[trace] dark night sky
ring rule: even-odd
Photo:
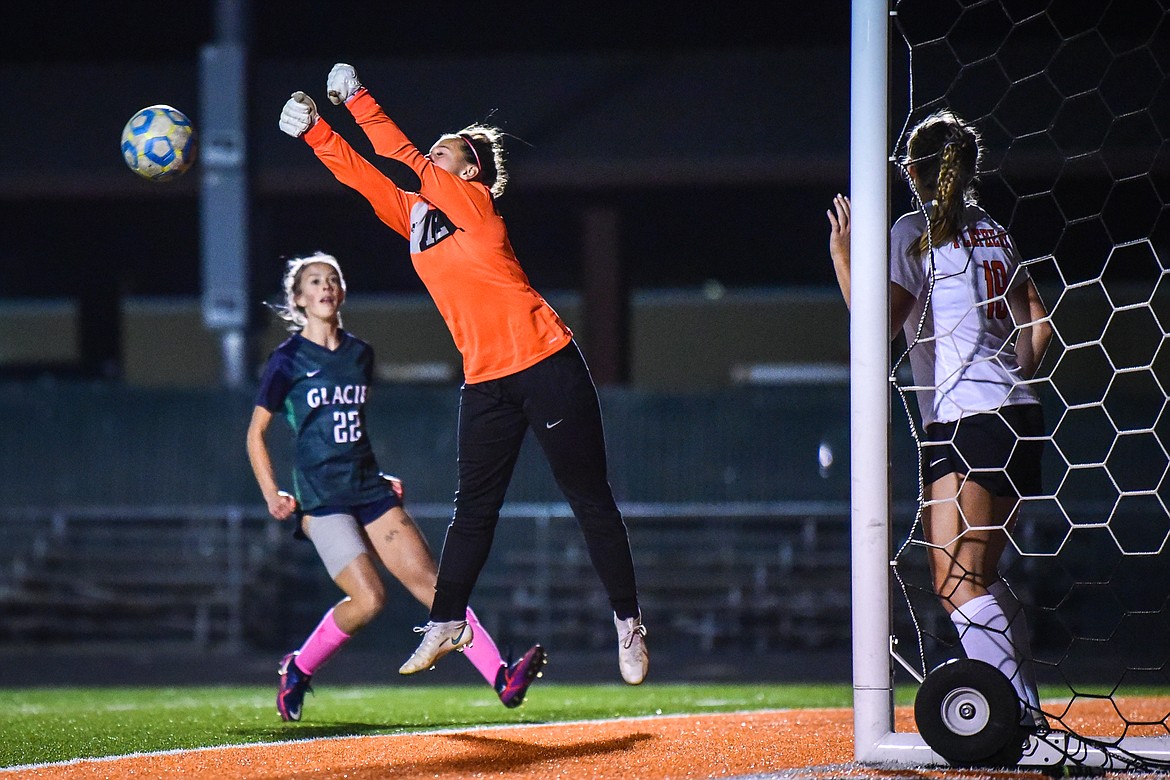
[[[252,58],[261,61],[363,61],[387,57],[452,58],[518,54],[628,54],[787,50],[794,46],[839,45],[847,58],[849,3],[756,5],[730,11],[711,4],[683,11],[677,3],[587,4],[523,3],[445,3],[432,6],[363,2],[254,2],[249,35]],[[726,285],[833,284],[828,264],[760,262],[760,255],[772,251],[769,224],[779,214],[807,213],[800,216],[813,252],[822,250],[823,206],[835,185],[786,189],[759,183],[700,192],[668,187],[602,193],[624,212],[629,235],[630,281],[634,287],[698,287],[713,277]],[[8,9],[0,33],[0,67],[11,65],[26,73],[43,64],[48,81],[68,72],[84,76],[84,66],[196,61],[201,47],[215,39],[215,2],[164,4],[131,0],[110,4],[49,0]],[[126,240],[124,205],[110,198],[44,202],[1,194],[18,229],[7,233],[20,270],[7,277],[6,296],[67,296],[86,291],[91,270],[77,267],[97,258],[62,233],[66,213],[70,231],[85,236],[87,245],[107,248]],[[573,288],[581,285],[576,231],[550,230],[597,193],[525,193],[521,183],[501,203],[522,260],[538,289]],[[118,261],[118,289],[129,295],[196,295],[199,289],[198,263],[186,260],[163,270],[155,259],[174,249],[173,235],[193,235],[195,212],[161,199],[141,199],[132,206],[141,212],[131,246]],[[258,248],[270,266],[273,255],[327,247],[343,256],[370,240],[395,248],[394,237],[371,222],[369,236],[346,236],[335,226],[363,208],[340,191],[328,197],[285,197],[257,205],[256,228],[261,231],[267,214],[303,213],[295,219],[310,246]],[[357,280],[354,288],[372,292],[421,289],[407,266],[396,276],[383,271]],[[734,203],[739,212],[736,230],[715,231],[714,203]],[[16,249],[19,235],[36,237],[35,249]],[[52,84],[15,84],[11,97],[23,89],[52,89]],[[117,90],[114,84],[94,84],[94,90]]]
[[[671,4],[442,3],[433,6],[362,2],[252,2],[251,52],[256,60],[323,63],[400,58],[426,60],[522,54],[630,54],[793,50],[808,46],[840,52],[842,68],[847,67],[850,3],[704,4],[697,9]],[[749,183],[711,187],[639,187],[603,192],[528,190],[516,182],[501,203],[522,261],[538,289],[580,287],[579,234],[559,229],[599,196],[623,211],[631,285],[635,287],[699,287],[712,278],[729,286],[834,285],[831,271],[823,256],[826,224],[822,213],[835,189],[848,185],[830,173],[802,184]],[[44,0],[7,9],[0,30],[0,65],[18,69],[25,83],[6,85],[9,111],[19,109],[21,90],[53,90],[53,79],[84,76],[84,66],[195,61],[201,48],[216,36],[214,2],[163,4],[151,2],[88,3]],[[86,289],[84,279],[103,268],[90,248],[108,248],[126,240],[126,206],[113,198],[31,199],[0,191],[9,224],[0,258],[14,255],[20,268],[5,275],[5,296],[67,296]],[[195,295],[199,288],[198,261],[186,259],[163,269],[155,260],[173,253],[176,234],[195,234],[194,208],[176,209],[169,199],[140,197],[135,203],[135,243],[119,262],[118,289],[129,295]],[[395,237],[369,219],[369,234],[349,234],[336,228],[363,208],[355,198],[339,191],[325,195],[283,195],[258,205],[257,226],[295,222],[307,245],[259,249],[269,267],[277,254],[325,248],[347,257],[362,245],[399,252]],[[842,130],[839,156],[844,157],[846,79],[816,69],[791,75],[831,110],[843,112],[833,126]],[[355,280],[356,288],[372,292],[420,289],[408,266],[395,276],[383,270]],[[972,23],[962,30],[963,51],[972,58],[1006,31],[971,13]],[[1026,52],[1044,52],[1045,38],[1027,25],[1014,32]],[[1011,199],[999,182],[988,182],[983,192],[1002,213]],[[1069,36],[1093,18],[1051,12]],[[903,0],[919,20],[950,4]],[[760,137],[759,145],[800,150],[801,141],[777,135]],[[982,106],[1004,92],[999,88],[955,96]],[[1026,254],[1044,254],[1052,243],[1019,236]],[[920,67],[916,75],[919,85],[951,74]],[[984,127],[1002,147],[1011,128]],[[892,208],[908,206],[907,193],[896,188]],[[91,89],[117,95],[118,84],[97,84]],[[1065,60],[1092,61],[1075,47]],[[1023,0],[1007,6],[1021,10],[1040,4]],[[782,252],[777,252],[776,225],[783,225]],[[1029,226],[1049,216],[1025,212]],[[760,94],[761,105],[775,104],[774,94]],[[1087,243],[1069,231],[1074,250]],[[35,243],[18,252],[21,235]],[[923,38],[944,32],[926,25]],[[1122,86],[1148,79],[1124,77]],[[1122,24],[1122,37],[1138,34]],[[1091,124],[1073,121],[1078,133]],[[66,237],[66,228],[85,240]],[[1108,35],[1108,19],[1098,25]]]
[[[262,58],[300,58],[346,54],[351,57],[421,55],[431,56],[528,52],[563,53],[573,52],[674,51],[772,47],[795,44],[848,43],[850,3],[840,0],[823,3],[750,4],[742,8],[711,4],[687,7],[674,3],[474,3],[408,4],[365,2],[252,1],[251,39],[255,54]],[[93,62],[194,56],[199,47],[214,36],[215,2],[156,3],[139,0],[99,3],[47,0],[6,9],[0,62]]]

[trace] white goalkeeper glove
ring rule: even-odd
[[[279,124],[280,129],[287,134],[295,138],[301,136],[316,123],[319,117],[314,101],[303,92],[298,91],[293,93],[282,109]]]
[[[339,63],[333,66],[327,78],[327,96],[334,105],[341,105],[356,93],[362,86],[352,65]]]

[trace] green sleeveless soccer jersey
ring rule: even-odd
[[[387,494],[387,483],[382,477],[366,432],[364,406],[372,376],[374,350],[363,341],[343,331],[341,343],[334,352],[295,334],[275,349],[270,357],[257,395],[256,404],[286,418],[295,435],[294,491],[301,510],[308,513],[320,507],[356,506],[381,499]]]

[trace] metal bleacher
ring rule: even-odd
[[[0,643],[59,644],[75,641],[153,641],[238,649],[257,635],[250,616],[275,614],[286,599],[278,584],[297,578],[298,556],[288,554],[289,542],[280,525],[231,506],[180,510],[89,509],[8,516],[5,521],[6,554],[0,567]],[[842,643],[848,635],[848,582],[847,507],[796,503],[629,505],[623,507],[634,550],[646,618],[663,640],[704,653],[728,646],[761,653],[784,648],[807,649]],[[608,606],[576,523],[565,504],[509,504],[500,523],[493,555],[476,589],[475,603],[482,620],[499,628],[500,638],[538,636],[551,646],[606,647],[612,638],[596,629]],[[425,530],[447,522],[444,505],[412,506]]]
[[[5,517],[4,536],[8,544],[0,570],[0,641],[24,644],[59,644],[77,641],[157,641],[240,648],[243,638],[243,611],[248,590],[257,586],[260,570],[271,566],[272,528],[260,515],[248,516],[237,508],[114,508],[57,509],[46,512],[28,511]]]
[[[0,649],[26,649],[87,641],[275,651],[300,638],[339,595],[308,544],[293,541],[286,525],[268,519],[247,464],[242,440],[251,401],[246,393],[61,384],[0,386],[0,424],[23,448],[0,453],[5,480],[0,487]],[[849,593],[847,451],[843,387],[768,387],[685,394],[603,390],[611,480],[630,532],[643,607],[658,642],[684,652],[807,650],[847,645]],[[529,441],[520,455],[491,554],[472,598],[477,611],[503,644],[539,639],[550,647],[595,648],[613,642],[603,619],[609,608],[577,527],[536,446]],[[406,480],[408,504],[436,553],[441,547],[453,496],[455,388],[382,388],[368,413],[381,464]],[[383,645],[398,640],[404,622],[426,617],[409,598],[394,599],[370,633]],[[289,454],[274,436],[273,459],[282,470]]]
[[[741,504],[630,504],[622,507],[633,545],[644,615],[658,637],[669,635],[672,642],[705,653],[730,646],[761,652],[787,648],[814,648],[844,641],[849,636],[848,511],[846,504],[833,505],[782,502]],[[478,612],[510,633],[542,637],[542,641],[580,647],[607,647],[613,637],[597,631],[597,618],[609,609],[577,526],[566,505],[514,505],[497,531],[495,560],[490,561],[474,593]]]

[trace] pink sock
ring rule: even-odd
[[[466,619],[473,632],[473,640],[471,645],[465,647],[463,653],[490,685],[494,686],[499,669],[503,662],[497,647],[492,638],[481,624],[472,609],[468,607],[466,613]]]
[[[350,635],[343,632],[337,625],[334,618],[334,611],[332,607],[324,616],[319,624],[304,643],[296,659],[296,666],[306,674],[311,675],[331,657],[344,643],[350,639]]]

